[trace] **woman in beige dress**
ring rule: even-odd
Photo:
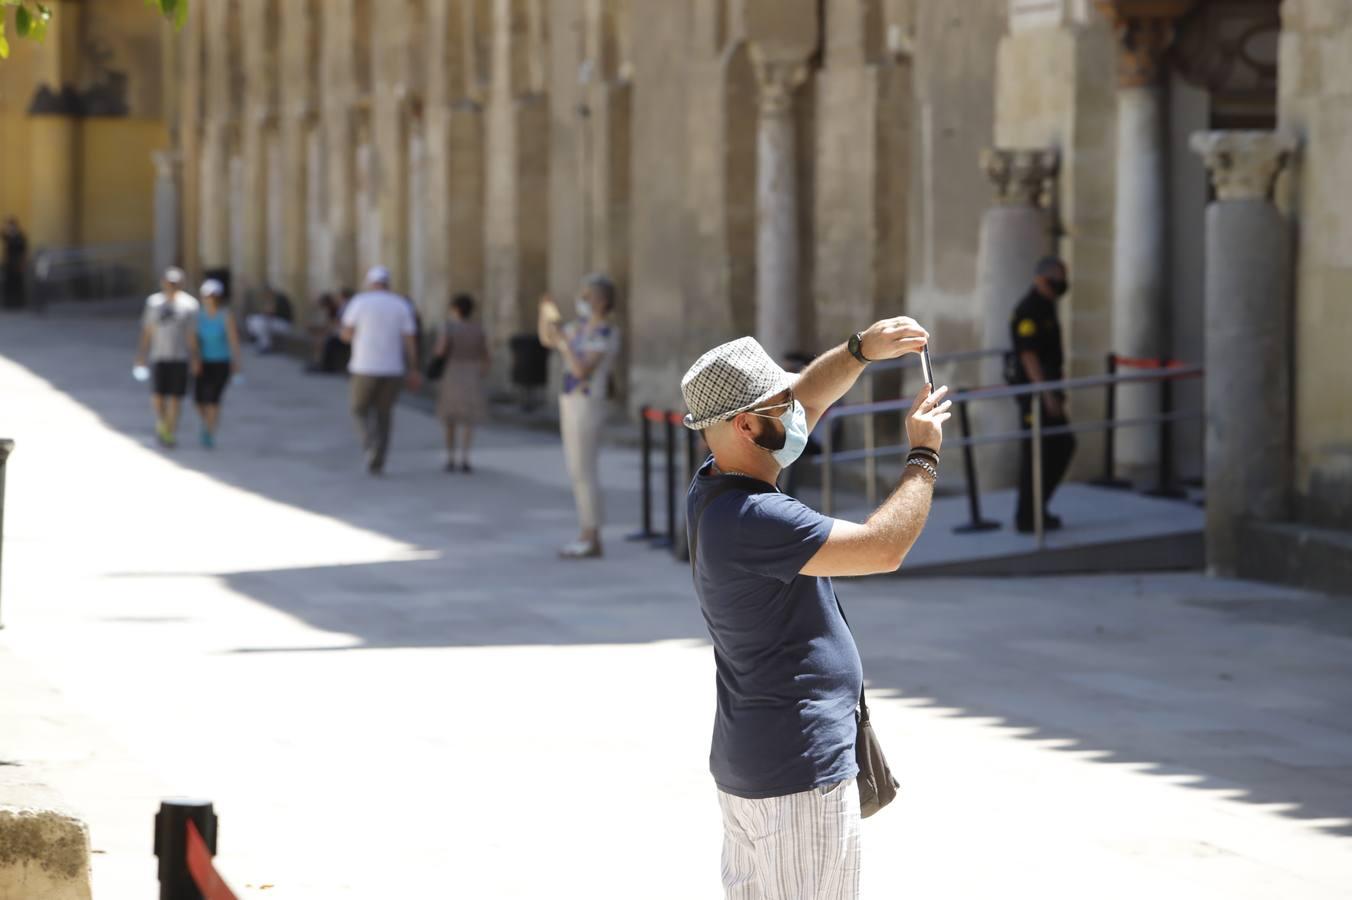
[[[559,555],[567,560],[602,557],[601,530],[604,518],[603,493],[599,475],[599,460],[603,430],[609,412],[608,387],[620,350],[620,333],[615,321],[616,289],[611,279],[598,273],[585,277],[576,303],[577,319],[565,324],[556,305],[548,295],[541,300],[538,326],[541,343],[559,352],[565,365],[560,406],[560,423],[567,467],[572,482],[580,527],[579,538],[561,549]]]
[[[491,363],[488,343],[483,327],[471,320],[476,302],[468,294],[457,294],[451,301],[450,316],[441,331],[434,352],[436,356],[445,356],[446,364],[439,388],[437,413],[444,425],[447,453],[445,471],[472,472],[469,458],[474,426],[482,421],[486,412],[486,395],[484,381]]]

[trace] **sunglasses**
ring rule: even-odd
[[[785,402],[770,405],[764,407],[760,407],[745,411],[750,414],[768,418],[780,418],[784,410],[792,408],[797,402],[792,389],[789,389],[788,398]],[[779,412],[771,413],[772,410],[779,410]]]

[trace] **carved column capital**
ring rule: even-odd
[[[1271,199],[1273,187],[1277,177],[1293,156],[1298,146],[1298,139],[1289,133],[1265,131],[1207,131],[1193,133],[1189,146],[1203,158],[1219,200]]]
[[[1096,6],[1112,25],[1118,37],[1118,70],[1120,87],[1137,87],[1154,85],[1161,80],[1164,70],[1164,58],[1174,39],[1176,21],[1190,10],[1196,0],[1094,0]]]
[[[808,78],[809,71],[806,59],[790,59],[766,57],[753,42],[749,48],[759,88],[759,101],[762,115],[787,115],[792,107],[794,93]]]
[[[1059,171],[1059,152],[1050,148],[987,148],[981,153],[980,166],[995,186],[997,204],[1012,206],[1042,206],[1048,183]]]

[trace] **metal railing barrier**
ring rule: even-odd
[[[1202,366],[1168,362],[1157,367],[1126,373],[1117,372],[1100,376],[1089,376],[1023,385],[991,386],[960,391],[949,397],[958,408],[960,425],[964,408],[968,403],[1031,396],[1032,420],[1030,428],[995,435],[972,435],[966,431],[957,441],[944,441],[947,448],[956,445],[965,449],[973,446],[1031,440],[1033,446],[1034,524],[1039,548],[1044,546],[1045,536],[1041,481],[1041,443],[1045,437],[1126,428],[1156,426],[1160,428],[1161,454],[1158,485],[1168,491],[1162,496],[1175,496],[1172,445],[1172,425],[1176,422],[1203,418],[1201,410],[1179,411],[1174,409],[1172,388],[1161,388],[1163,408],[1161,414],[1128,419],[1113,418],[1070,425],[1044,427],[1042,421],[1042,394],[1054,391],[1074,391],[1115,385],[1160,382],[1167,385],[1181,378],[1201,377],[1204,373]],[[830,515],[834,507],[832,467],[840,463],[903,455],[909,451],[909,444],[836,453],[829,436],[830,427],[824,431],[826,451],[815,461],[822,466],[823,512]],[[837,418],[907,411],[913,401],[906,399],[832,407],[823,417],[823,424]],[[976,474],[974,465],[967,470],[969,498],[975,488]]]

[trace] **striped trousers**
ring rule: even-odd
[[[726,900],[856,900],[859,895],[860,850],[859,841],[860,814],[859,797],[854,778],[800,793],[765,799],[745,799],[719,791],[724,829],[722,876]]]

